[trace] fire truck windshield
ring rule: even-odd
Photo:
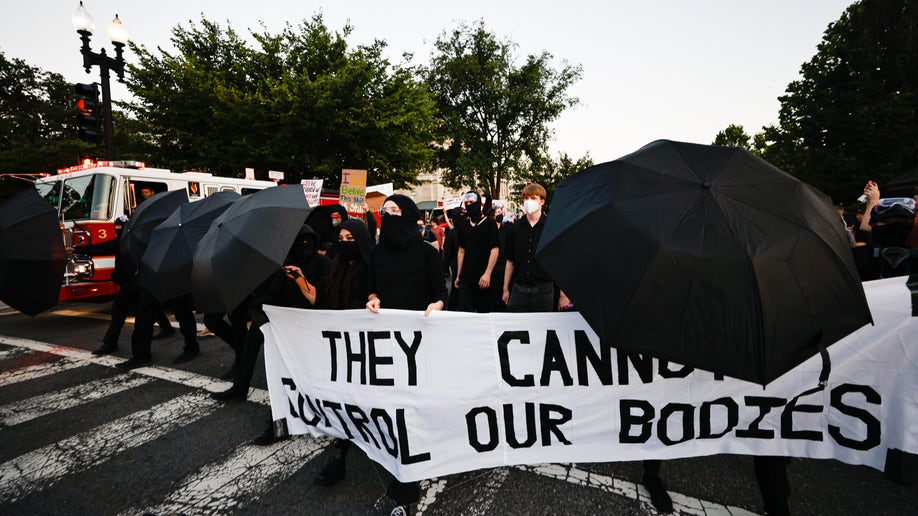
[[[112,214],[115,195],[115,178],[105,174],[94,174],[85,176],[38,184],[38,191],[51,205],[57,207],[62,219],[79,220],[108,220]]]

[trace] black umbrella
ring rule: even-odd
[[[127,252],[138,267],[141,259],[148,245],[154,228],[164,221],[180,206],[189,202],[187,192],[183,189],[159,193],[142,202],[133,213],[123,229],[123,233],[120,239],[120,248],[122,252]]]
[[[191,273],[195,248],[214,220],[229,208],[234,201],[240,198],[239,194],[232,192],[217,192],[199,201],[180,205],[173,213],[153,230],[149,240],[149,244],[141,259],[138,271],[139,280],[142,286],[161,302],[165,302],[191,292]]]
[[[638,352],[765,385],[814,354],[872,320],[841,221],[828,199],[821,193],[744,150],[660,140],[615,161],[594,166],[566,180],[557,189],[536,257],[603,340],[625,351]]]
[[[56,211],[34,188],[28,188],[0,205],[0,261],[0,300],[23,313],[33,316],[57,304],[66,265],[67,256]]]
[[[237,200],[221,216],[216,219],[197,246],[192,273],[192,292],[197,309],[207,312],[230,312],[260,284],[281,267],[294,240],[310,211],[301,185],[289,185],[264,189]]]

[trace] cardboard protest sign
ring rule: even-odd
[[[364,210],[363,206],[366,195],[366,181],[367,171],[363,170],[343,169],[341,183],[339,194],[339,202],[347,211],[351,215],[357,217],[362,217]]]

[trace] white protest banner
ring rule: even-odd
[[[344,207],[349,214],[356,217],[362,217],[364,210],[363,206],[366,195],[366,184],[367,170],[361,170],[343,169],[342,174],[341,183],[339,191],[339,204]]]
[[[315,207],[319,205],[319,200],[324,180],[322,179],[305,179],[301,180],[306,198],[307,204],[311,207]]]
[[[918,318],[909,316],[910,298],[902,277],[864,284],[876,325],[868,325],[828,348],[833,366],[828,386],[816,386],[822,363],[818,355],[764,387],[644,356],[623,354],[602,343],[577,313],[525,314],[480,314],[436,312],[425,318],[422,312],[383,310],[377,315],[365,310],[329,311],[265,307],[271,322],[263,327],[269,391],[274,419],[285,419],[291,432],[349,438],[400,479],[409,481],[482,468],[519,464],[617,461],[690,457],[722,453],[827,458],[883,469],[888,453],[918,454]]]

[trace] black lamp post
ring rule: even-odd
[[[98,53],[94,53],[90,48],[90,37],[95,29],[95,22],[83,6],[82,0],[79,6],[71,16],[71,21],[80,36],[82,42],[81,53],[83,57],[83,65],[86,73],[90,73],[92,66],[99,66],[101,74],[101,83],[103,102],[103,117],[106,160],[114,160],[115,156],[109,75],[111,70],[117,74],[120,81],[124,79],[124,68],[123,49],[128,40],[128,34],[117,15],[109,26],[107,32],[115,48],[115,58],[107,56],[104,48]]]

